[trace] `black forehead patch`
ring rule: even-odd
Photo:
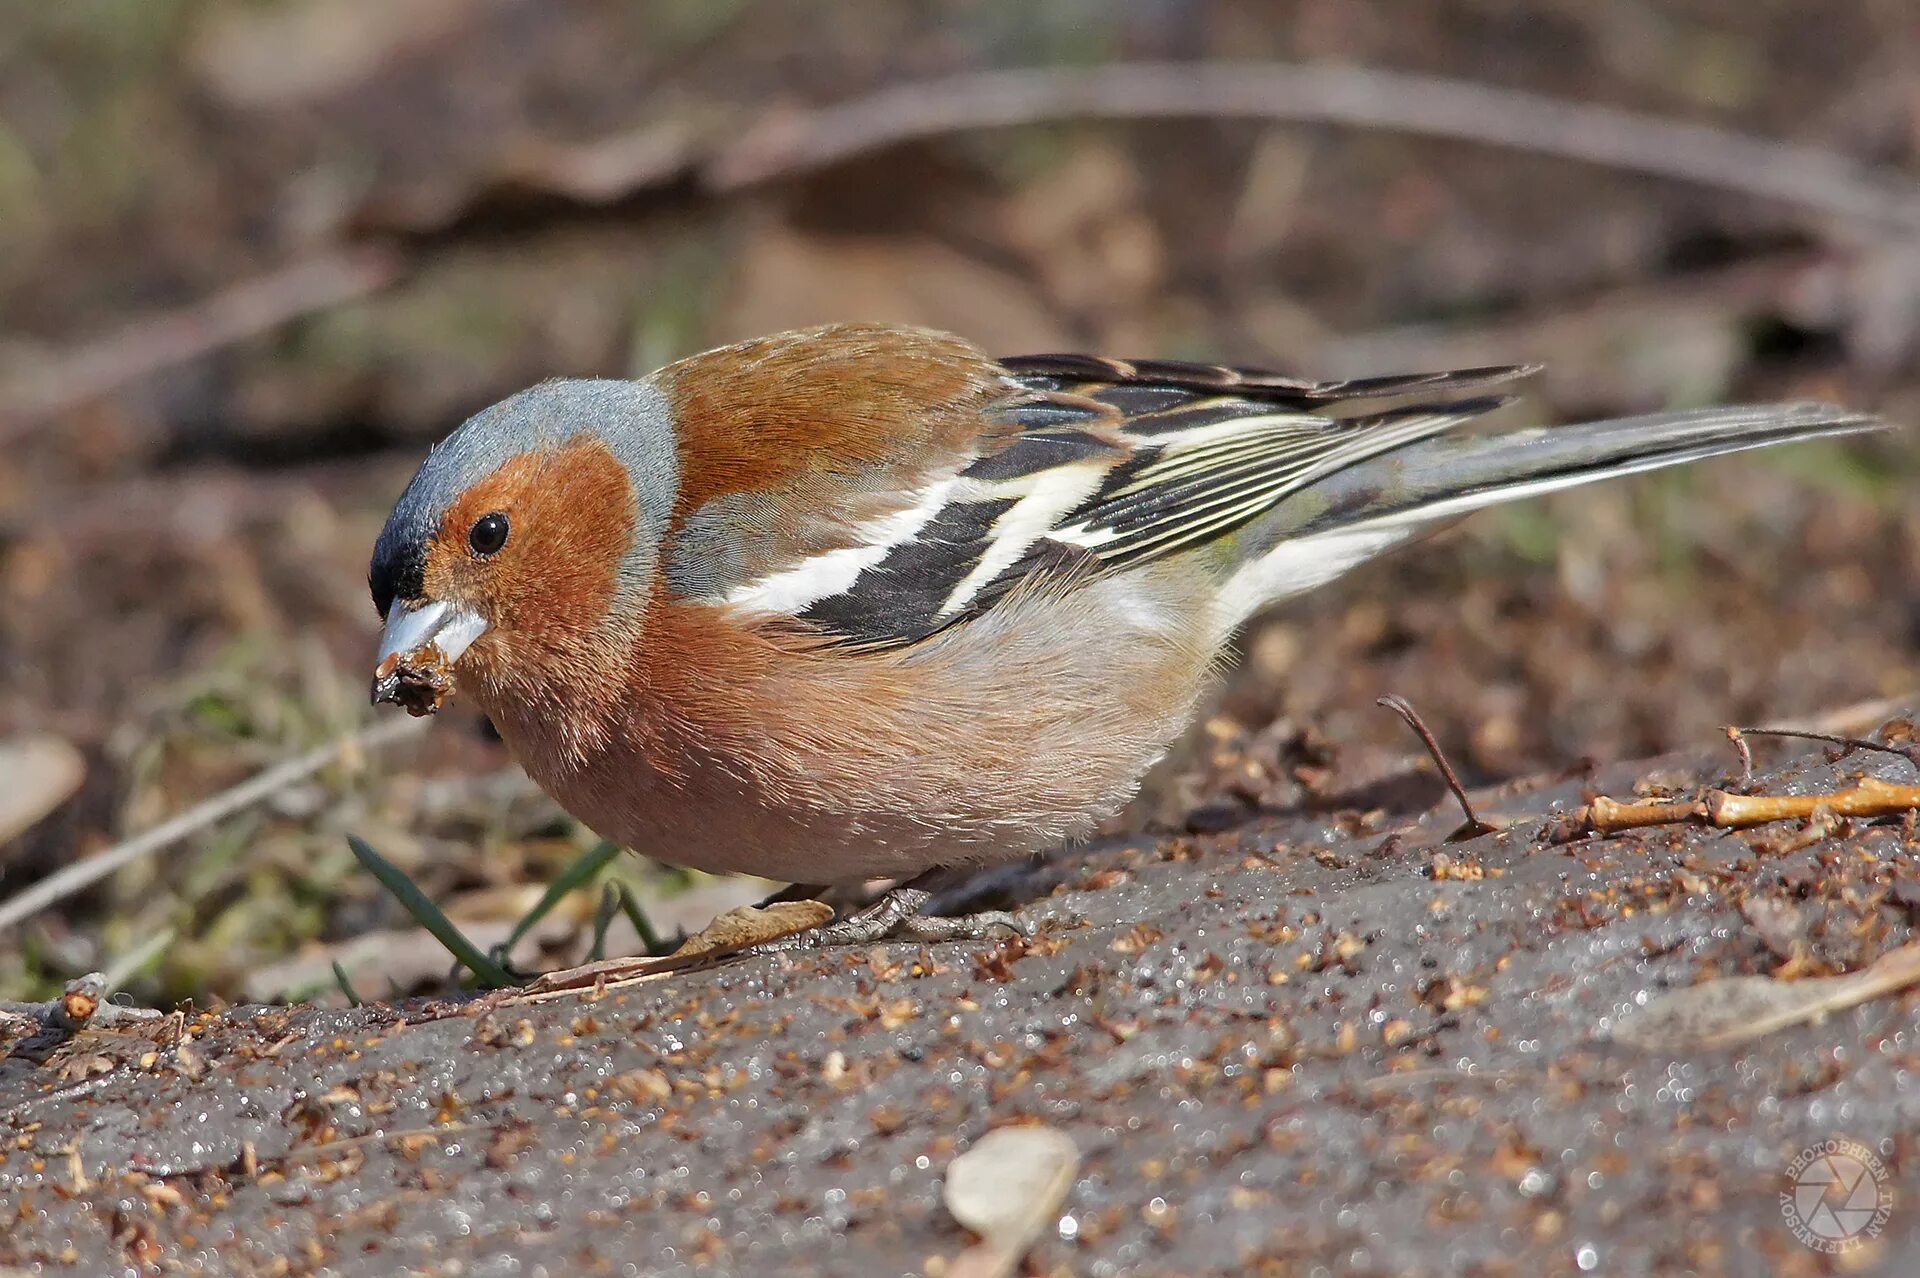
[[[417,518],[409,518],[405,501],[390,517],[376,542],[369,570],[369,586],[377,612],[384,618],[395,599],[418,600],[424,594],[424,575],[426,560],[426,541],[431,529]]]

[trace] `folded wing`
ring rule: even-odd
[[[840,643],[883,649],[911,644],[992,606],[1009,592],[1192,549],[1229,533],[1289,495],[1352,465],[1448,429],[1507,401],[1493,395],[1350,413],[1335,405],[1484,387],[1524,376],[1530,368],[1503,367],[1336,382],[1306,382],[1264,372],[1163,361],[1121,362],[1074,354],[1004,359],[1002,393],[984,409],[974,456],[929,486],[910,533],[893,539],[846,583],[793,609],[791,614]]]

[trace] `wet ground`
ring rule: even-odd
[[[1784,822],[1738,833],[1679,826],[1567,841],[1564,813],[1595,791],[1622,796],[1729,782],[1732,758],[1703,752],[1481,795],[1483,808],[1515,822],[1498,834],[1443,844],[1459,815],[1448,805],[1411,821],[1346,799],[1321,815],[1269,815],[1218,833],[1106,844],[999,884],[1041,928],[1033,944],[952,943],[746,959],[629,988],[541,1003],[423,1002],[342,1012],[268,1006],[0,1043],[0,1262],[103,1272],[213,1263],[239,1273],[937,1273],[971,1241],[940,1205],[941,1175],[955,1155],[996,1125],[1042,1123],[1069,1134],[1081,1150],[1080,1178],[1027,1264],[1041,1273],[1899,1273],[1920,1240],[1920,995],[1899,993],[1732,1049],[1628,1047],[1611,1032],[1663,991],[1722,976],[1853,971],[1911,936],[1920,897],[1920,846],[1911,819],[1805,829]],[[1786,1167],[1805,1147],[1837,1137],[1864,1142],[1883,1160],[1894,1204],[1880,1236],[1836,1259],[1799,1243],[1781,1216]],[[1892,755],[1797,755],[1762,770],[1755,785],[1777,794],[1832,789],[1865,772],[1908,782],[1912,768]]]
[[[1720,401],[1828,398],[1910,427],[1848,446],[1731,460],[1487,514],[1441,543],[1368,568],[1256,630],[1215,714],[1118,832],[1158,819],[1205,834],[1129,835],[995,888],[1044,927],[1033,948],[954,944],[735,962],[607,994],[525,1006],[256,1007],[51,1033],[4,1011],[168,937],[127,978],[138,1001],[335,997],[333,961],[365,992],[431,988],[447,961],[347,852],[346,833],[376,844],[474,936],[500,936],[588,845],[460,709],[417,746],[350,762],[0,935],[0,1262],[97,1273],[213,1261],[232,1272],[932,1272],[970,1241],[939,1204],[944,1169],[992,1126],[1043,1121],[1079,1143],[1082,1172],[1030,1268],[1056,1274],[1276,1272],[1910,1272],[1916,998],[1898,994],[1734,1050],[1628,1048],[1608,1035],[1644,999],[1712,977],[1857,971],[1910,936],[1920,873],[1909,828],[1666,830],[1568,844],[1543,840],[1555,803],[1724,776],[1724,750],[1489,797],[1514,830],[1442,850],[1450,809],[1394,840],[1438,789],[1393,778],[1410,743],[1375,697],[1411,696],[1476,781],[1715,744],[1714,724],[1771,722],[1920,687],[1920,324],[1911,238],[1708,187],[1464,142],[1229,119],[965,129],[744,189],[716,190],[653,149],[891,86],[995,67],[1271,58],[1449,76],[1796,142],[1896,192],[1920,169],[1920,29],[1902,4],[1404,5],[1347,0],[536,5],[139,2],[25,7],[0,49],[0,656],[0,743],[52,735],[85,759],[81,792],[0,852],[0,898],[361,723],[376,622],[364,591],[368,546],[427,444],[487,402],[552,374],[630,376],[706,345],[832,319],[929,323],[1010,353],[1051,348],[1241,361],[1319,377],[1526,360],[1549,365],[1503,427]],[[1837,1258],[1801,1246],[1779,1215],[1784,1166],[1811,1143],[1846,1136],[1874,1147],[1899,1195],[1880,1239]],[[610,868],[670,934],[694,893],[626,859]],[[1806,756],[1786,772],[1761,779],[1802,788],[1900,760]],[[292,318],[196,347],[242,297]],[[592,899],[556,910],[550,954],[586,949]]]
[[[1408,745],[1377,696],[1411,696],[1477,782],[1691,747],[1726,722],[1762,723],[1920,688],[1920,296],[1909,236],[1723,190],[1467,141],[1231,118],[966,128],[740,188],[715,186],[700,155],[811,108],[990,68],[1283,60],[1437,75],[1795,142],[1896,200],[1920,171],[1920,29],[1902,4],[1512,4],[1502,0],[1055,0],[1054,4],[870,0],[356,5],[338,0],[104,0],[21,7],[0,46],[0,475],[0,761],[25,739],[80,758],[79,790],[43,782],[32,806],[52,814],[11,840],[0,814],[0,901],[269,767],[361,727],[379,625],[365,589],[370,545],[429,443],[490,402],[551,375],[632,376],[706,346],[827,320],[878,320],[943,327],[1005,355],[1046,349],[1236,361],[1317,377],[1541,361],[1499,429],[1718,402],[1824,398],[1907,427],[1870,438],[1736,458],[1489,512],[1434,543],[1367,568],[1252,630],[1217,717],[1291,752],[1275,776],[1225,775],[1200,757],[1150,811],[1214,804],[1209,824],[1296,801],[1353,753]],[[337,960],[364,992],[424,993],[445,961],[347,851],[349,833],[380,849],[471,934],[501,936],[594,841],[530,788],[470,709],[457,706],[419,744],[352,761],[0,933],[0,1000],[45,999],[79,972],[122,969],[140,1002],[327,998]],[[624,859],[610,869],[669,933],[685,882]],[[586,951],[593,901],[581,893],[554,916],[543,964]]]

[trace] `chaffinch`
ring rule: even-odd
[[[429,713],[452,686],[474,699],[536,782],[599,834],[667,862],[813,884],[923,876],[937,869],[1013,858],[1081,836],[1120,806],[1193,715],[1231,636],[1253,614],[1470,511],[1506,500],[1734,451],[1873,428],[1874,419],[1819,404],[1716,408],[1491,435],[1461,435],[1455,427],[1508,401],[1478,392],[1535,371],[1518,365],[1328,382],[1171,361],[1044,355],[995,360],[950,334],[845,323],[768,337],[695,355],[637,381],[552,379],[479,412],[431,450],[378,536],[369,581],[385,630],[373,696]],[[977,920],[926,919],[924,878],[812,938],[862,941],[895,929],[931,937],[979,934]]]

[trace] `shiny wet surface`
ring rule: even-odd
[[[1920,843],[1900,820],[1810,834],[1782,824],[1739,833],[1676,827],[1556,844],[1546,834],[1586,785],[1625,796],[1639,779],[1724,781],[1726,760],[1704,756],[1621,767],[1535,791],[1480,796],[1510,829],[1436,851],[1459,814],[1445,807],[1393,838],[1402,817],[1276,816],[1214,835],[1120,841],[1038,869],[1013,894],[1042,929],[1035,942],[908,944],[746,960],[605,994],[484,1011],[445,1002],[343,1011],[246,1007],[121,1031],[0,1041],[0,1261],[70,1263],[84,1272],[210,1262],[233,1272],[649,1273],[653,1272],[902,1273],[936,1270],[970,1241],[939,1204],[942,1168],[974,1138],[1006,1122],[1048,1123],[1074,1137],[1083,1165],[1059,1220],[1028,1261],[1036,1271],[1092,1274],[1237,1272],[1820,1273],[1830,1261],[1797,1241],[1781,1217],[1785,1166],[1808,1145],[1842,1136],[1875,1148],[1897,1185],[1884,1233],[1844,1259],[1850,1272],[1895,1272],[1920,1238],[1911,1134],[1920,1127],[1920,999],[1899,994],[1732,1049],[1646,1052],[1608,1041],[1608,1030],[1663,990],[1732,974],[1853,970],[1908,938],[1920,897]],[[1910,781],[1900,759],[1808,755],[1760,779],[1775,792],[1830,788],[1863,771]]]

